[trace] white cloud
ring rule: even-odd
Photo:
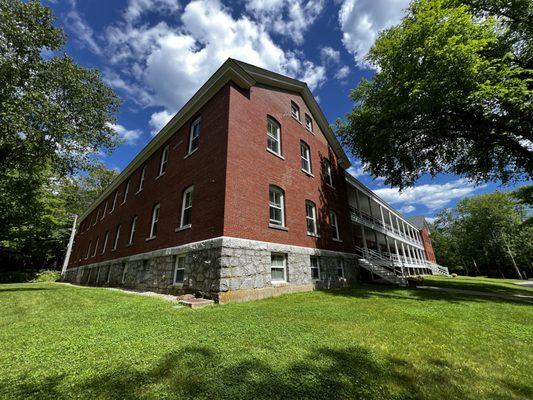
[[[410,0],[344,0],[339,11],[339,20],[343,36],[343,44],[348,51],[353,54],[357,64],[363,67],[370,67],[365,61],[365,57],[378,35],[380,31],[393,25],[398,23],[401,19],[404,13],[404,9],[408,6]]]
[[[386,188],[374,190],[375,193],[391,204],[405,203],[411,205],[415,205],[419,204],[424,206],[431,210],[435,210],[444,207],[453,200],[461,198],[472,193],[477,189],[474,184],[462,179],[442,184],[426,184],[405,189],[401,192],[395,188]]]
[[[101,50],[94,38],[94,34],[93,30],[84,20],[80,14],[76,9],[76,0],[70,0],[69,2],[71,7],[70,11],[68,11],[65,17],[66,24],[70,31],[74,32],[73,33],[82,45],[88,47],[90,51],[98,55],[101,55]]]
[[[119,124],[109,124],[110,127],[117,132],[118,135],[123,139],[126,144],[130,144],[131,145],[135,144],[142,134],[142,131],[136,129],[134,130],[129,130],[127,129],[123,126]]]
[[[303,35],[314,22],[324,8],[325,0],[310,0],[306,1],[300,0],[246,0],[245,8],[254,18],[258,20],[265,29],[287,37],[299,44],[303,42]]]
[[[323,64],[334,63],[339,63],[340,59],[340,53],[339,51],[332,48],[332,47],[327,46],[321,48],[320,53],[321,59]]]
[[[129,22],[135,21],[144,13],[148,11],[150,12],[154,12],[170,14],[174,13],[181,8],[177,0],[129,0],[126,10],[124,12],[124,19]]]
[[[358,177],[365,175],[366,175],[366,172],[365,172],[363,167],[360,162],[356,162],[355,164],[349,167],[346,171],[353,176],[357,178]]]
[[[438,217],[425,217],[425,218],[428,222],[433,224],[437,218]]]
[[[151,116],[149,123],[152,128],[151,134],[154,135],[158,133],[170,120],[173,116],[174,115],[170,113],[165,110],[162,111],[153,113]]]
[[[399,211],[403,213],[409,213],[415,210],[417,208],[411,205],[406,205],[402,207],[401,207]]]
[[[343,66],[337,71],[335,75],[335,79],[341,80],[345,78],[349,75],[350,71],[350,70],[348,66]]]

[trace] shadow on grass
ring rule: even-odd
[[[64,386],[60,386],[63,377],[44,379],[42,383],[33,385],[25,384],[16,388],[17,398],[65,398],[74,393],[80,398],[129,399],[166,398],[174,399],[191,398],[214,399],[339,399],[343,398],[375,400],[392,398],[415,399],[435,399],[448,398],[477,399],[480,395],[470,390],[471,383],[478,378],[473,371],[463,366],[453,365],[440,360],[428,360],[422,367],[400,358],[381,359],[374,353],[360,346],[343,349],[323,347],[312,351],[308,356],[290,363],[274,365],[252,357],[234,363],[228,355],[222,355],[207,347],[200,346],[169,353],[152,367],[144,371],[131,367],[114,370],[68,387],[69,393],[61,392]],[[531,387],[505,382],[486,398],[504,398],[505,391],[511,388],[519,397],[531,392]]]
[[[0,287],[0,293],[5,292],[15,292],[34,291],[43,291],[54,290],[58,290],[58,288],[50,287],[26,287],[19,286],[15,287]]]
[[[363,284],[352,288],[334,289],[324,290],[328,295],[344,297],[353,297],[365,299],[382,298],[409,301],[415,300],[424,301],[445,301],[451,303],[478,302],[507,303],[526,305],[533,305],[533,300],[525,298],[508,298],[483,295],[459,293],[426,289],[408,288],[403,288],[396,286],[380,284]]]
[[[516,287],[512,287],[513,283],[502,283],[510,286],[510,287],[499,285],[496,283],[484,282],[480,280],[474,282],[470,282],[466,280],[462,280],[450,278],[451,279],[429,279],[421,283],[424,285],[442,287],[456,289],[478,291],[503,295],[526,295],[533,296],[533,290],[529,290],[516,284]]]

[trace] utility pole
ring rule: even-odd
[[[62,268],[61,276],[63,277],[65,274],[69,261],[75,236],[76,230],[77,215],[74,215],[74,220],[69,241],[67,248],[65,257]]]

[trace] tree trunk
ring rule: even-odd
[[[511,250],[507,241],[503,238],[502,239],[507,249],[507,251],[510,257],[515,270],[517,274],[519,279],[523,279],[522,274],[521,274],[519,269],[512,254]]]

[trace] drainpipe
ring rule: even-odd
[[[64,277],[69,261],[75,236],[76,230],[77,215],[74,215],[74,220],[71,232],[70,238],[68,244],[66,253],[62,268],[61,276]]]

